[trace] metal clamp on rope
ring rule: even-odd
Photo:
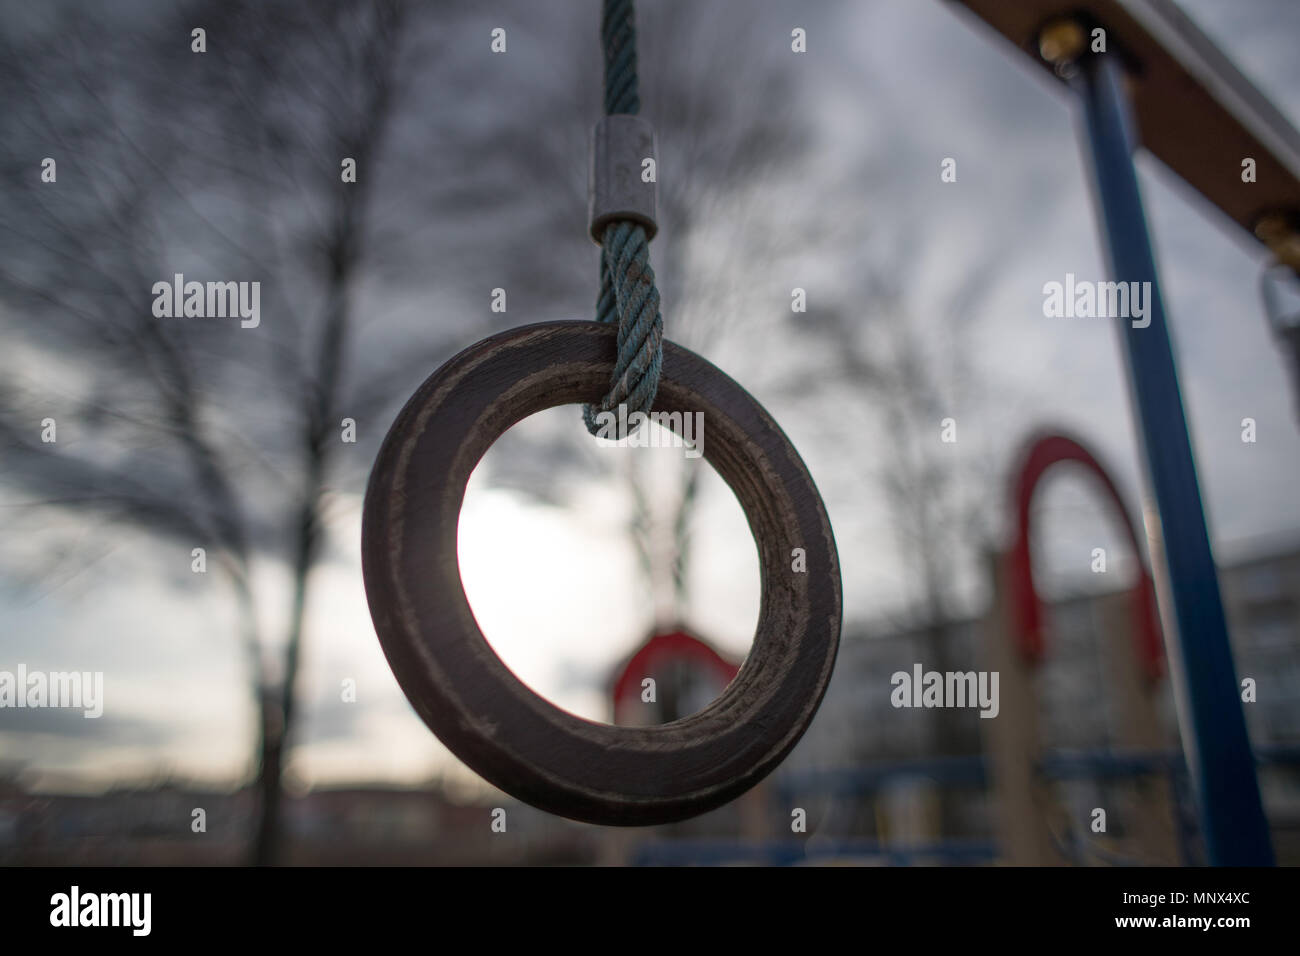
[[[594,125],[590,151],[589,210],[590,234],[594,241],[601,243],[605,228],[613,221],[630,220],[643,225],[648,241],[657,233],[657,162],[654,130],[649,122],[633,114],[614,114],[602,118]]]

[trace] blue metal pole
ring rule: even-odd
[[[1207,532],[1179,386],[1133,159],[1135,142],[1121,63],[1113,52],[1081,58],[1075,84],[1083,100],[1095,198],[1105,235],[1110,269],[1114,281],[1149,283],[1149,321],[1145,328],[1121,319],[1132,397],[1140,426],[1149,478],[1159,512],[1160,533],[1152,548],[1152,562],[1160,560],[1156,545],[1162,540],[1177,633],[1166,637],[1178,644],[1170,656],[1175,678],[1180,682],[1184,745],[1195,788],[1209,862],[1213,865],[1272,865],[1274,859],[1245,722],[1213,557]]]

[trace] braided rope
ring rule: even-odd
[[[593,436],[602,430],[596,419],[601,412],[614,412],[623,404],[629,412],[649,413],[655,398],[661,373],[663,328],[659,294],[649,259],[648,242],[643,226],[626,219],[609,223],[601,238],[600,288],[597,303],[597,322],[618,324],[617,358],[609,389],[599,405],[584,405],[584,423]],[[605,0],[602,15],[602,41],[605,63],[605,114],[636,114],[640,107],[637,73],[633,0]]]

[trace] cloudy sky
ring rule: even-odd
[[[811,137],[808,159],[773,182],[758,221],[776,222],[790,206],[841,207],[863,237],[832,257],[787,258],[767,288],[750,288],[744,295],[788,302],[789,288],[806,287],[811,300],[844,298],[863,256],[907,256],[907,311],[935,336],[947,335],[941,313],[971,265],[996,260],[972,305],[971,363],[990,388],[977,405],[953,404],[961,438],[1003,462],[1028,427],[1059,422],[1096,447],[1130,497],[1142,487],[1118,338],[1105,321],[1043,318],[1042,285],[1066,276],[1105,278],[1073,109],[1062,90],[976,23],[938,0],[765,4],[771,42],[751,52],[791,70],[799,110]],[[30,533],[9,547],[0,571],[0,669],[104,670],[106,715],[97,721],[50,711],[0,714],[0,763],[60,786],[172,774],[227,782],[247,768],[253,725],[228,598],[218,585],[178,578],[172,569],[188,560],[188,548],[119,530],[109,542],[84,519],[48,514],[49,537],[85,543],[35,586],[18,572],[45,540]],[[1283,360],[1269,334],[1256,288],[1264,256],[1152,160],[1138,161],[1214,544],[1220,560],[1241,558],[1300,539],[1300,436]],[[485,635],[510,666],[540,693],[586,717],[606,716],[602,685],[614,663],[636,646],[651,622],[638,596],[638,565],[625,533],[626,504],[615,491],[594,482],[582,489],[582,508],[546,505],[493,484],[493,450],[471,483],[461,520],[462,578]],[[421,779],[457,766],[408,708],[381,654],[366,609],[358,558],[360,501],[351,495],[332,508],[331,559],[314,578],[303,677],[303,724],[290,771],[302,780]],[[849,631],[868,632],[892,610],[905,584],[884,504],[846,464],[844,442],[863,442],[865,458],[891,454],[888,435],[853,431],[851,416],[829,409],[815,417],[757,371],[784,347],[779,338],[725,343],[706,355],[753,390],[783,424],[822,487],[839,542]],[[742,513],[716,477],[702,489],[688,618],[700,633],[742,656],[757,618],[759,569]],[[1300,7],[1288,0],[1179,0],[1184,8],[1294,123],[1300,120]],[[1063,485],[1042,495],[1043,535],[1056,543],[1044,556],[1055,579],[1076,577],[1094,546],[1123,548],[1111,518],[1087,496]],[[507,26],[520,67],[506,78],[484,71],[476,96],[507,96],[529,68],[546,69],[537,49],[549,35],[515,5],[503,4],[484,15]],[[574,409],[556,409],[519,426],[539,430],[570,426]],[[938,167],[945,156],[957,159],[958,182],[941,184]],[[789,29],[807,29],[808,53],[789,53]],[[1240,442],[1240,421],[1249,416],[1259,423],[1256,444]],[[713,0],[715,29],[742,0]],[[823,439],[827,416],[844,427],[836,442]],[[345,679],[358,685],[356,704],[339,699]],[[287,574],[269,562],[258,571],[269,583]],[[652,20],[657,5],[644,0],[638,15]],[[0,491],[9,510],[20,506],[20,496]],[[666,302],[668,336],[680,336]],[[646,53],[641,72],[653,75],[655,59]],[[596,41],[596,5],[591,2],[591,43]]]

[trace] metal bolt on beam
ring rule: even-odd
[[[1278,261],[1300,274],[1300,228],[1295,217],[1281,212],[1272,212],[1261,217],[1254,229],[1256,236],[1267,245]]]
[[[1074,62],[1083,52],[1087,44],[1087,32],[1083,24],[1073,18],[1060,18],[1049,23],[1040,31],[1038,44],[1040,56],[1048,62],[1058,66]]]

